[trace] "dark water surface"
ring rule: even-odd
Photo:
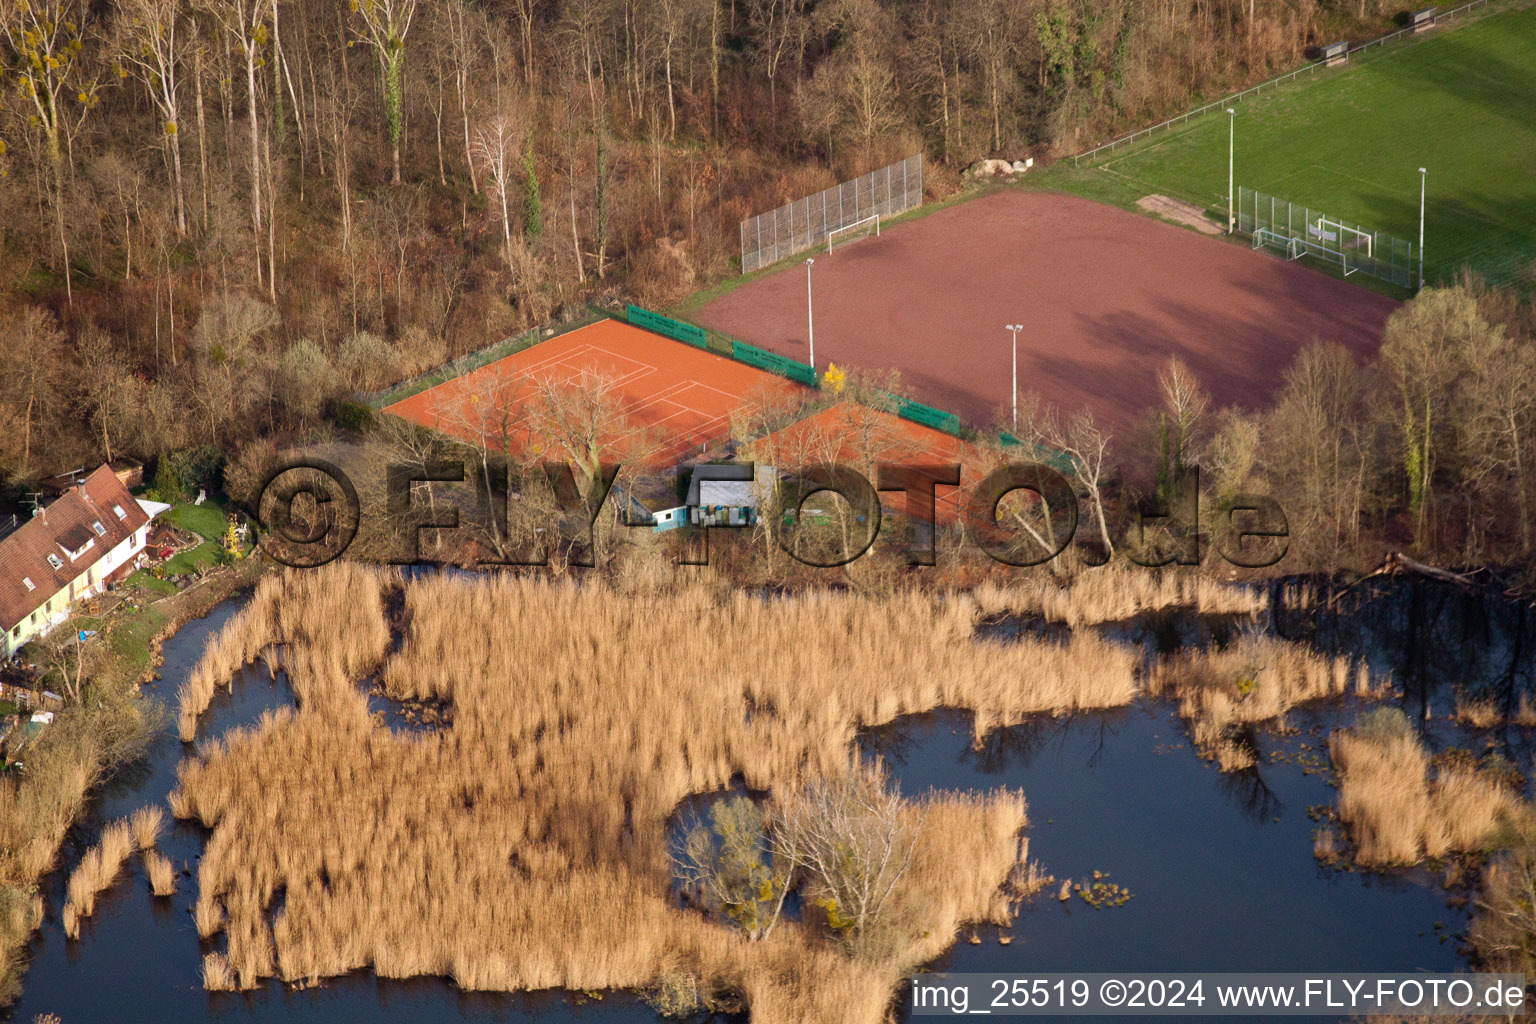
[[[883,757],[903,790],[1023,788],[1030,809],[1029,854],[1059,879],[1086,880],[1096,869],[1135,894],[1124,906],[1095,910],[1076,898],[1061,904],[1051,891],[1027,905],[1002,946],[992,925],[968,933],[932,968],[956,971],[1443,971],[1465,966],[1454,938],[1466,926],[1465,912],[1449,907],[1438,878],[1421,871],[1371,875],[1319,867],[1313,857],[1310,807],[1334,802],[1326,771],[1326,733],[1353,720],[1351,701],[1292,714],[1292,735],[1257,734],[1262,760],[1254,771],[1226,776],[1196,757],[1167,703],[1145,702],[1113,713],[1038,720],[997,732],[973,750],[969,714],[943,712],[900,721],[862,736],[863,751]],[[65,877],[104,823],[165,799],[184,751],[172,724],[145,760],[108,783],[68,842],[61,869],[43,883],[49,914],[34,941],[23,995],[9,1019],[29,1023],[36,1013],[57,1012],[65,1023],[202,1021],[516,1021],[653,1024],[660,1019],[631,993],[500,995],[465,994],[443,980],[381,981],[364,971],[299,992],[274,982],[252,994],[208,994],[200,988],[201,953],[219,946],[199,943],[190,913],[205,830],[180,821],[167,831],[160,850],[189,872],[172,899],[153,899],[136,855],[83,927],[80,942],[65,941],[59,921]],[[1410,585],[1352,595],[1347,613],[1278,619],[1271,628],[1329,651],[1351,653],[1396,682],[1404,708],[1423,722],[1432,748],[1473,743],[1443,720],[1457,687],[1505,702],[1531,685],[1528,611]],[[287,689],[254,668],[217,696],[199,727],[199,737],[215,737],[292,701]],[[1149,653],[1226,640],[1233,625],[1160,615],[1106,629],[1106,634]],[[168,640],[157,696],[169,705],[208,639],[241,605],[233,599]],[[1511,730],[1498,738],[1518,765],[1529,763],[1529,735]]]

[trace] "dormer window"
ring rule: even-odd
[[[28,591],[30,592],[36,589],[35,585],[29,577],[23,577],[22,581]]]
[[[99,521],[92,522],[92,531],[99,537],[104,537],[106,531],[104,525]]]
[[[126,520],[126,513],[122,506],[117,504],[113,505],[113,513],[121,520]]]
[[[56,570],[62,570],[63,566],[62,560],[55,555],[51,553],[47,555],[47,559],[50,565]]]

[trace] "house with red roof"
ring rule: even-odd
[[[129,573],[146,547],[149,523],[171,506],[134,498],[112,467],[105,464],[78,482],[0,541],[0,658],[8,657],[28,641],[41,636],[68,617],[75,603],[98,594],[111,582]]]

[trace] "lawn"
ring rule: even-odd
[[[1428,281],[1444,280],[1466,265],[1497,282],[1514,282],[1536,257],[1536,7],[1496,13],[1468,26],[1438,28],[1422,40],[1355,54],[1348,68],[1318,72],[1242,102],[1236,109],[1236,183],[1417,243],[1420,165],[1429,168],[1425,255]],[[1194,202],[1224,217],[1227,200],[1228,117],[1216,113],[1170,130],[1078,169],[1064,160],[1031,182],[1128,207],[1145,194],[1160,193]]]
[[[211,541],[221,541],[226,528],[226,521],[223,506],[214,499],[207,499],[202,505],[188,504],[178,505],[165,513],[165,518],[175,526],[192,531]]]
[[[165,518],[174,525],[197,534],[205,539],[204,543],[175,555],[164,563],[165,575],[193,574],[198,568],[216,564],[227,524],[223,505],[214,499],[207,499],[202,505],[188,504],[179,505],[165,513]]]

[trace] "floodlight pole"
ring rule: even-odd
[[[1011,331],[1012,337],[1012,429],[1017,435],[1018,398],[1017,375],[1017,339],[1018,333],[1023,327],[1022,323],[1005,325],[1005,330]]]
[[[1234,204],[1235,162],[1235,108],[1226,108],[1229,115],[1229,178],[1228,201],[1228,227],[1227,234],[1232,234],[1235,228]]]
[[[1418,291],[1424,287],[1424,246],[1425,224],[1425,204],[1427,188],[1427,168],[1421,167],[1419,171],[1421,178],[1421,195],[1419,229],[1419,270]]]
[[[807,305],[809,348],[809,362],[814,374],[816,364],[814,350],[814,327],[812,311],[811,268],[814,263],[814,258],[808,257],[805,262],[807,269]]]

